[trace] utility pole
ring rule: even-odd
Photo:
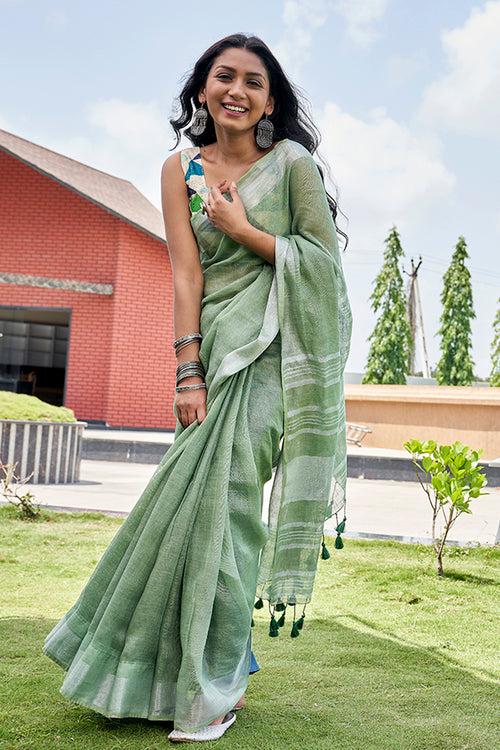
[[[411,264],[412,268],[410,273],[403,271],[409,276],[407,297],[408,301],[407,313],[411,331],[413,343],[410,366],[410,374],[415,376],[416,370],[416,364],[417,344],[420,344],[422,364],[422,370],[424,377],[430,378],[431,376],[428,359],[424,329],[422,308],[419,290],[418,279],[418,271],[422,263],[422,258],[420,255],[417,267],[411,257]]]

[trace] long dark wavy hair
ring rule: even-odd
[[[274,99],[273,113],[268,117],[274,126],[273,142],[287,138],[299,142],[312,154],[316,152],[321,140],[320,134],[309,113],[309,102],[300,89],[289,80],[278,61],[264,41],[258,37],[242,33],[237,33],[225,37],[211,45],[199,58],[191,71],[183,77],[184,85],[174,104],[174,115],[169,121],[175,133],[176,142],[170,151],[178,146],[183,132],[194,145],[201,146],[216,142],[216,133],[213,119],[207,109],[208,117],[205,130],[200,136],[193,135],[189,126],[191,122],[194,110],[200,106],[198,94],[205,84],[210,70],[216,58],[227,48],[243,48],[258,55],[267,70],[270,83],[270,93]],[[348,243],[348,237],[337,225],[336,220],[338,209],[337,201],[324,188],[337,232],[345,238],[345,250]],[[330,176],[329,165],[318,155]],[[317,165],[324,184],[324,173],[322,167]]]

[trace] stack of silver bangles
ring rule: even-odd
[[[195,376],[205,377],[205,372],[202,363],[198,360],[194,360],[180,363],[176,369],[176,392],[205,388],[207,383],[197,383],[179,387],[179,383],[184,379]],[[189,344],[193,341],[202,340],[202,335],[199,333],[191,333],[182,336],[174,341],[173,344],[177,356],[181,349]]]

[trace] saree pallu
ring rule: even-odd
[[[231,709],[247,688],[251,653],[250,627],[256,593],[274,605],[310,601],[324,519],[345,507],[345,419],[341,380],[351,322],[333,224],[316,164],[303,146],[285,138],[255,163],[236,184],[251,223],[277,236],[275,266],[214,228],[200,209],[206,186],[197,148],[180,153],[188,178],[191,171],[191,222],[199,247],[205,283],[200,316],[201,342],[199,356],[207,375],[207,417],[184,428],[177,419],[175,438],[135,506],[107,548],[78,599],[45,639],[43,652],[67,671],[60,692],[74,701],[111,717],[141,717],[153,720],[174,720],[174,728],[195,732]],[[267,524],[262,521],[262,489],[276,467]],[[344,337],[339,347],[339,329]]]

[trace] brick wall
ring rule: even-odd
[[[79,419],[103,420],[111,426],[120,426],[174,429],[173,405],[176,361],[171,342],[173,338],[173,286],[170,262],[165,244],[13,157],[0,151],[0,271],[114,285],[113,295],[0,283],[0,304],[71,308],[70,340],[67,364],[65,406],[72,408]]]

